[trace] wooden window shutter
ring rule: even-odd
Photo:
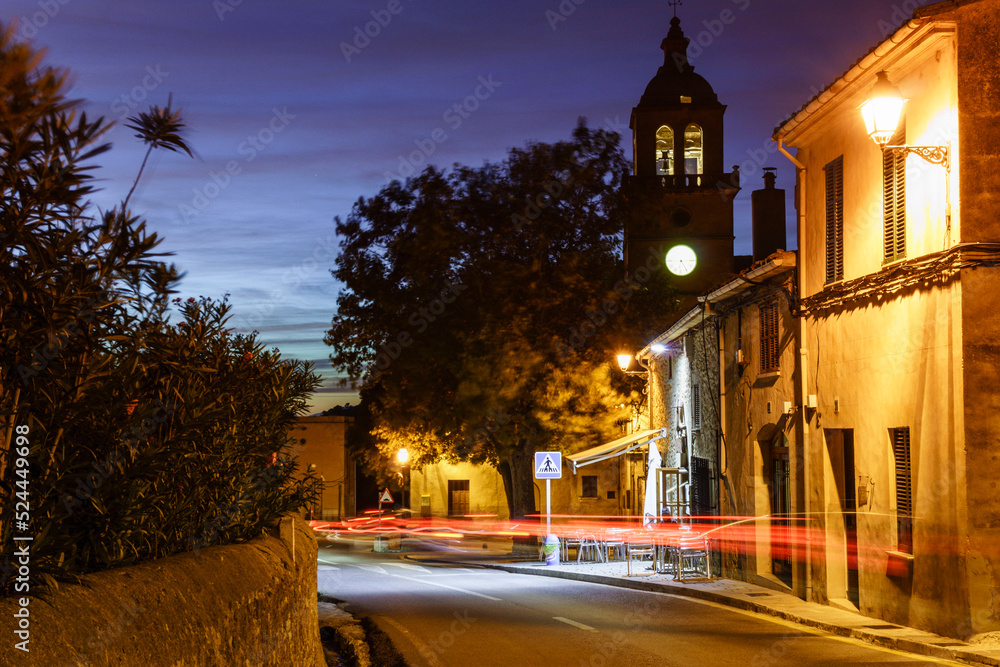
[[[883,228],[884,262],[889,263],[906,257],[905,165],[907,160],[905,154],[898,154],[891,151],[883,151]],[[889,145],[901,145],[905,143],[905,129],[901,126],[891,140]]]
[[[912,553],[912,525],[913,503],[911,465],[910,428],[904,427],[891,429],[891,434],[895,468],[896,505],[898,550],[907,553]]]
[[[760,372],[768,372],[778,370],[779,366],[779,342],[778,319],[778,305],[776,300],[759,306],[760,328]]]
[[[844,219],[843,188],[843,155],[828,163],[824,168],[826,185],[826,282],[830,283],[843,279],[843,255],[844,251],[843,234]]]

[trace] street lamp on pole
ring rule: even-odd
[[[409,499],[407,486],[408,484],[408,474],[407,463],[409,458],[409,454],[407,449],[404,447],[397,451],[397,459],[403,468],[403,501],[402,505],[403,509],[409,509],[410,504]]]

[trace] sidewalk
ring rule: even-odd
[[[881,620],[829,606],[804,601],[790,594],[739,581],[725,579],[687,583],[675,582],[671,574],[649,574],[626,576],[626,562],[596,563],[577,563],[573,561],[547,566],[537,561],[521,561],[506,559],[466,559],[460,564],[498,569],[510,572],[554,577],[690,597],[740,609],[773,616],[840,636],[852,638],[880,646],[930,657],[982,665],[1000,666],[1000,643],[971,644],[903,626],[894,625]],[[416,561],[435,561],[431,554],[410,554],[406,558]],[[457,561],[443,561],[454,565]]]

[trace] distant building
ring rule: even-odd
[[[301,471],[315,465],[314,473],[323,479],[323,491],[318,505],[311,513],[318,520],[339,520],[356,516],[356,465],[345,446],[347,429],[353,421],[353,416],[343,415],[302,417],[298,418],[288,432],[293,442],[291,453],[297,457]]]

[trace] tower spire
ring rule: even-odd
[[[682,0],[669,0],[668,4],[673,8],[673,15],[675,19],[677,16],[677,7],[683,4]]]

